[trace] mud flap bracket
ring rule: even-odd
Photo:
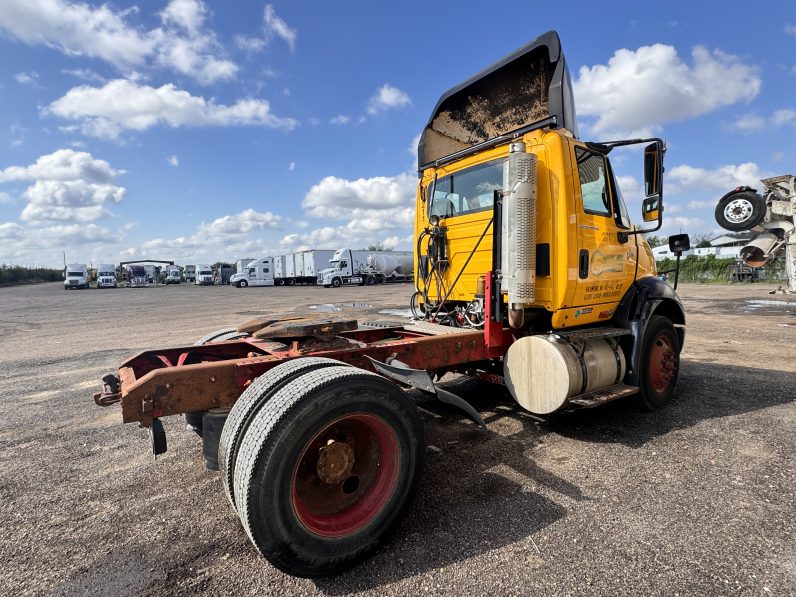
[[[414,369],[396,359],[392,359],[390,364],[384,363],[367,356],[373,365],[377,372],[397,382],[417,389],[434,396],[441,402],[457,408],[463,412],[473,421],[481,427],[487,427],[476,409],[461,397],[446,390],[435,386],[431,377],[427,371]]]
[[[154,418],[150,427],[149,428],[149,434],[152,448],[153,456],[157,457],[167,451],[167,442],[164,428],[161,421],[157,418]]]

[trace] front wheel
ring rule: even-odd
[[[658,410],[670,401],[674,392],[679,373],[680,352],[681,348],[679,338],[671,321],[664,316],[653,315],[648,322],[644,336],[639,371],[640,391],[639,395],[642,406],[648,410]]]
[[[765,202],[762,197],[752,190],[730,192],[721,198],[715,210],[715,219],[722,228],[732,231],[748,231],[762,222],[766,212]]]
[[[342,284],[342,280],[339,278],[333,278],[331,284],[334,288],[339,288]]]
[[[242,280],[238,282],[237,286],[240,288],[244,288],[248,286],[248,282],[246,280]]]
[[[284,572],[306,578],[340,573],[367,557],[400,521],[417,488],[423,466],[424,444],[422,425],[413,403],[392,383],[369,372],[347,366],[332,367],[307,372],[278,390],[255,415],[241,441],[234,473],[234,495],[240,518],[257,549],[269,562]]]

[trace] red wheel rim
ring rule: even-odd
[[[395,434],[388,424],[378,416],[364,413],[354,413],[335,420],[314,436],[303,450],[294,470],[291,487],[291,496],[293,508],[301,524],[314,534],[325,537],[340,537],[349,535],[365,527],[382,511],[393,494],[397,483],[400,455],[399,445]]]
[[[666,390],[675,378],[678,368],[678,358],[672,342],[668,336],[661,334],[654,341],[650,350],[649,367],[649,380],[650,384],[655,391],[660,393]]]

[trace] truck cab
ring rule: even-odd
[[[117,282],[115,270],[115,266],[112,264],[99,264],[97,267],[97,288],[117,288]]]
[[[200,264],[196,266],[195,285],[214,285],[214,276],[211,265]]]
[[[125,272],[126,286],[133,288],[141,288],[146,287],[149,285],[147,273],[143,265],[130,264],[125,266]]]
[[[175,266],[169,266],[166,271],[166,275],[165,282],[166,285],[175,284],[180,284],[181,280],[181,273],[179,268]]]
[[[229,283],[239,288],[251,286],[274,286],[274,259],[270,257],[264,259],[254,260],[250,262],[244,267],[242,272],[237,273],[231,276]]]
[[[85,264],[69,264],[65,270],[64,288],[67,290],[72,289],[85,289],[89,287],[89,276],[87,268]]]

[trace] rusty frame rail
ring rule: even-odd
[[[494,355],[494,346],[488,348],[483,331],[432,335],[401,327],[356,330],[342,333],[323,342],[294,342],[290,347],[252,338],[202,346],[177,347],[154,351],[141,352],[121,364],[120,371],[122,414],[124,423],[137,422],[148,428],[159,417],[220,407],[231,407],[249,384],[260,375],[284,361],[307,356],[325,356],[368,370],[374,370],[368,357],[381,361],[396,358],[413,368],[426,370],[449,369],[464,364],[487,360]]]

